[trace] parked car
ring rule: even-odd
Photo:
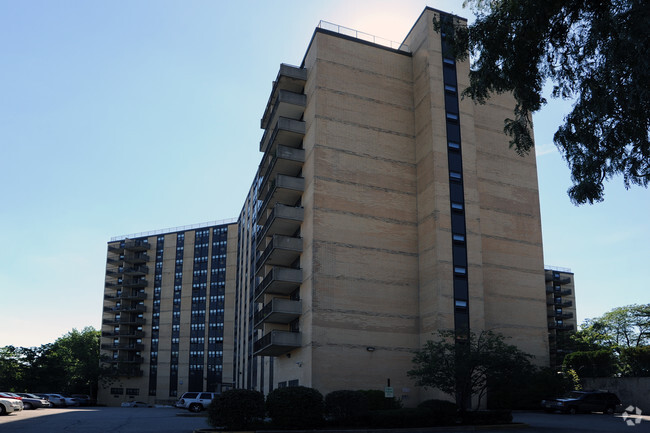
[[[3,398],[13,399],[22,400],[22,397],[14,393],[4,391],[0,391],[0,397]]]
[[[206,392],[187,392],[182,395],[180,399],[176,402],[175,407],[181,408],[185,408],[192,412],[200,412],[207,408],[207,407],[217,395],[216,393]]]
[[[130,402],[125,402],[121,403],[121,407],[151,407],[150,405],[144,402],[138,401],[128,401]]]
[[[50,394],[42,394],[38,393],[40,394],[33,394],[36,396],[46,400],[50,402],[50,407],[65,407],[65,399],[61,397],[54,397],[54,395]]]
[[[55,407],[79,406],[79,402],[71,398],[62,396],[61,394],[38,394],[39,396],[43,396]]]
[[[8,398],[0,397],[0,415],[6,415],[14,412],[18,412],[23,410],[23,404],[21,400],[14,398]]]
[[[29,393],[17,393],[23,400],[24,409],[33,409],[51,407],[51,405],[48,400]]]
[[[73,394],[70,396],[78,401],[80,406],[94,406],[96,403],[96,401],[92,399],[89,395],[75,394]]]
[[[615,412],[621,403],[619,398],[613,393],[605,391],[573,391],[564,397],[551,400],[543,400],[542,405],[543,409],[548,412],[559,411],[574,414],[580,412],[601,412],[610,414]]]

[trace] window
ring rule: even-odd
[[[454,273],[464,275],[468,272],[467,271],[466,267],[459,266],[455,266],[454,269]]]
[[[456,171],[450,171],[449,174],[451,179],[455,180],[459,180],[462,178],[462,174],[460,172]]]
[[[467,301],[461,300],[456,300],[455,303],[455,307],[458,308],[467,308],[468,304]]]
[[[135,396],[139,395],[139,389],[137,388],[126,388],[126,395]]]
[[[123,395],[124,393],[124,389],[122,388],[111,388],[111,394],[119,395]]]
[[[452,237],[453,241],[456,242],[465,242],[465,236],[461,234],[453,234]]]

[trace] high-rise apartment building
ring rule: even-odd
[[[545,272],[549,345],[550,366],[553,367],[561,366],[565,356],[569,351],[571,344],[570,337],[577,327],[575,295],[574,275],[570,269],[546,266]]]
[[[300,67],[281,65],[262,118],[261,163],[240,217],[235,312],[235,386],[268,391],[276,387],[304,385],[326,392],[342,389],[382,389],[390,378],[396,397],[414,403],[430,395],[416,389],[406,373],[412,366],[413,353],[439,329],[455,329],[461,345],[468,331],[492,330],[511,337],[510,342],[534,355],[537,363],[548,366],[549,354],[546,294],[540,289],[545,283],[535,155],[521,157],[511,150],[503,130],[504,119],[512,115],[515,100],[508,94],[496,95],[483,106],[458,96],[468,84],[469,63],[456,61],[447,50],[446,35],[433,31],[434,16],[462,23],[463,19],[426,8],[402,43],[390,48],[326,25],[316,28]]]
[[[99,387],[98,402],[114,406],[131,399],[155,404],[175,402],[184,391],[219,391],[233,386],[232,368],[233,348],[232,329],[237,240],[237,223],[211,223],[114,238],[108,245],[101,345],[104,366],[110,369],[108,376],[111,382]]]

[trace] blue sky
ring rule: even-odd
[[[237,217],[259,161],[260,119],[280,63],[300,64],[314,29],[321,19],[391,40],[401,42],[426,5],[469,17],[471,12],[460,7],[460,1],[240,1],[130,1],[0,0],[0,181],[3,189],[0,210],[0,345],[35,346],[53,341],[73,328],[100,327],[107,241],[113,236]],[[620,178],[607,184],[605,203],[577,208],[568,201],[569,171],[552,144],[552,136],[571,106],[565,101],[553,101],[534,118],[546,264],[571,268],[576,275],[578,319],[595,317],[616,306],[649,302],[650,191],[641,188],[626,191]]]

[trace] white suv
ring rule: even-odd
[[[193,412],[200,412],[205,409],[212,401],[212,399],[216,397],[217,393],[205,392],[185,392],[181,397],[175,405],[175,407],[181,408],[185,408]]]

